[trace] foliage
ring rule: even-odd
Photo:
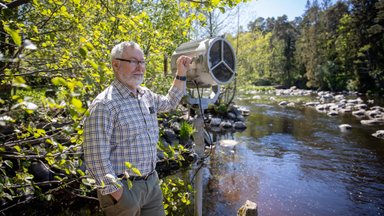
[[[52,191],[69,186],[75,195],[86,196],[93,189],[82,161],[81,147],[83,139],[82,121],[87,114],[88,106],[95,96],[111,82],[113,75],[109,61],[109,52],[113,45],[121,41],[135,41],[141,45],[148,61],[146,77],[148,86],[156,92],[162,93],[171,79],[161,75],[167,73],[162,64],[165,56],[170,56],[176,46],[188,40],[192,21],[205,18],[197,16],[201,11],[207,11],[228,6],[234,6],[240,2],[236,0],[216,1],[208,1],[204,3],[197,3],[193,1],[173,1],[169,0],[151,1],[125,1],[121,0],[107,1],[88,0],[90,1],[75,0],[55,1],[50,0],[14,1],[7,0],[1,4],[0,19],[0,164],[0,192],[2,209],[15,203],[25,201],[27,196],[52,199]]]
[[[185,161],[185,159],[183,155],[184,153],[188,153],[190,151],[183,146],[184,145],[179,144],[175,146],[168,145],[166,146],[160,141],[159,141],[157,146],[158,150],[162,151],[164,155],[164,159],[167,160],[173,160],[179,162],[177,163],[182,163],[180,162]]]
[[[171,178],[162,179],[160,185],[161,183],[161,187],[164,197],[164,202],[163,200],[166,215],[185,215],[189,208],[190,211],[191,200],[192,194],[194,190],[190,184],[186,184],[186,182],[181,179],[177,177],[169,177]]]
[[[262,78],[260,79],[255,80],[252,84],[256,85],[257,86],[268,86],[272,85],[272,81],[269,79]]]
[[[249,31],[240,33],[234,37],[228,38],[238,49],[237,57],[238,79],[241,84],[249,84],[261,79],[270,79],[281,85],[288,87],[292,85],[314,89],[320,89],[338,91],[352,89],[364,92],[369,90],[378,93],[384,90],[383,76],[384,66],[384,56],[382,50],[384,50],[384,23],[384,2],[377,0],[372,1],[366,0],[338,1],[333,4],[330,0],[316,1],[308,1],[304,14],[300,17],[296,17],[293,21],[288,21],[285,15],[275,18],[266,18],[259,17],[249,23]]]
[[[182,121],[181,123],[179,135],[180,135],[180,140],[187,141],[189,140],[192,135],[195,131],[195,130],[191,124],[186,121]]]

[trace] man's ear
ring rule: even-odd
[[[120,62],[117,60],[113,59],[112,62],[112,66],[114,71],[118,71],[119,65],[120,67]]]

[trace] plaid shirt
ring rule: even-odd
[[[138,92],[137,97],[123,84],[116,79],[113,83],[95,98],[90,107],[90,114],[86,119],[84,123],[84,152],[86,165],[92,177],[94,177],[99,185],[104,181],[105,187],[100,191],[103,195],[111,193],[119,189],[106,175],[110,174],[116,177],[126,171],[131,175],[136,175],[126,168],[125,162],[129,162],[135,167],[144,175],[149,173],[155,169],[157,157],[157,150],[156,146],[159,138],[159,130],[157,118],[157,112],[163,112],[168,111],[176,107],[183,95],[183,91],[176,87],[172,87],[166,96],[157,95],[145,87],[138,87]]]

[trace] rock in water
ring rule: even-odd
[[[237,215],[238,216],[257,216],[258,214],[257,208],[257,204],[249,200],[247,200],[243,206],[238,210]]]
[[[379,130],[374,133],[371,135],[377,138],[384,139],[384,130]]]
[[[244,122],[240,121],[236,122],[235,122],[233,127],[236,129],[243,130],[241,129],[246,129],[246,126]]]
[[[352,126],[348,124],[342,124],[338,126],[342,132],[352,129]]]

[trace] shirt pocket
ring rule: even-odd
[[[131,141],[143,131],[143,122],[142,115],[136,112],[132,112],[126,113],[128,112],[121,112],[120,114],[119,112],[119,117],[117,120],[116,134],[118,139],[125,139],[123,140],[130,139],[130,142]]]

